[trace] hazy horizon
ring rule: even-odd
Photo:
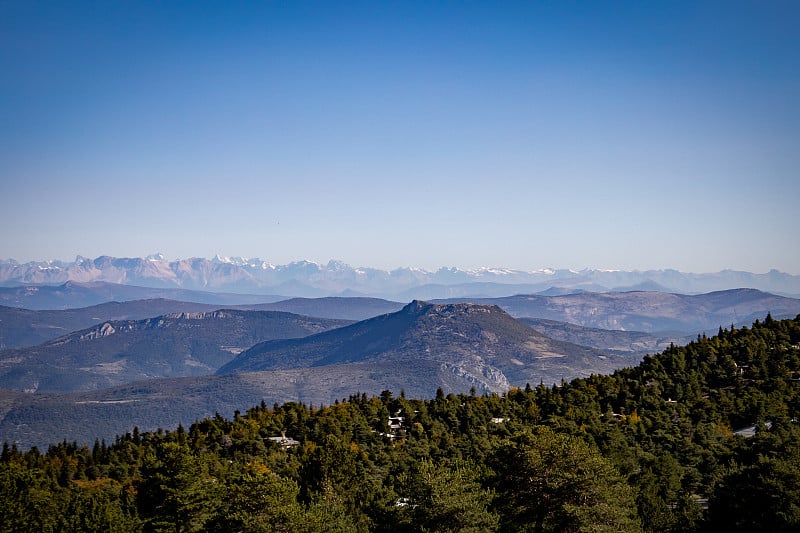
[[[674,271],[684,274],[713,274],[721,272],[744,272],[754,274],[767,274],[774,272],[795,276],[800,274],[774,268],[767,271],[747,271],[729,268],[712,271],[686,271],[668,267],[647,269],[610,269],[590,266],[579,268],[545,266],[527,269],[513,268],[500,265],[482,265],[471,267],[466,267],[455,264],[447,264],[429,268],[411,264],[399,265],[389,268],[383,268],[365,264],[352,264],[336,258],[320,261],[305,258],[282,263],[278,263],[261,257],[236,255],[224,256],[217,254],[212,257],[191,256],[185,257],[170,257],[160,253],[154,253],[141,256],[111,256],[107,253],[92,257],[79,254],[71,259],[56,258],[36,259],[22,261],[12,257],[0,258],[0,262],[9,261],[14,261],[19,264],[53,263],[74,264],[81,258],[93,261],[102,257],[111,257],[115,259],[146,259],[162,261],[170,263],[198,259],[236,264],[240,261],[251,263],[258,261],[274,266],[287,266],[293,264],[307,262],[315,264],[321,267],[327,267],[339,263],[355,269],[371,269],[390,272],[394,270],[413,269],[433,273],[441,270],[454,269],[466,272],[493,271],[508,271],[530,273],[544,273],[562,271],[568,271],[578,273],[583,271],[640,273],[650,271]]]

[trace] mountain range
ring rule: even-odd
[[[403,303],[367,297],[294,298],[258,303],[258,295],[242,295],[241,305],[221,306],[202,302],[222,293],[191,291],[201,302],[183,302],[159,299],[112,302],[71,310],[70,294],[108,296],[118,289],[130,297],[139,291],[184,290],[143,288],[102,282],[66,282],[70,290],[58,294],[61,310],[36,310],[0,306],[0,342],[13,347],[0,352],[0,438],[26,447],[65,439],[89,443],[96,437],[111,438],[136,426],[143,430],[191,422],[219,411],[226,415],[260,402],[281,403],[288,401],[328,404],[356,393],[378,394],[384,390],[404,391],[418,397],[429,397],[440,387],[446,392],[501,392],[525,384],[551,383],[637,364],[642,356],[736,323],[737,327],[770,314],[775,318],[800,315],[800,301],[746,288],[690,296],[642,291],[600,293],[551,289],[547,293],[447,301]],[[54,287],[37,286],[8,289],[34,298]]]
[[[278,311],[323,319],[340,320],[342,324],[396,311],[403,307],[402,303],[370,298],[351,298],[330,297],[314,299],[295,298],[274,303],[227,306],[170,300],[161,298],[149,300],[113,301],[87,307],[71,308],[69,299],[60,299],[56,310],[34,310],[27,308],[0,306],[0,350],[38,345],[75,331],[85,329],[106,321],[139,320],[175,313],[195,313],[215,311],[222,308],[243,311]]]
[[[668,332],[684,334],[706,332],[716,333],[720,326],[741,325],[747,326],[771,313],[775,318],[792,318],[800,312],[800,300],[771,294],[753,289],[734,289],[696,295],[688,295],[646,291],[617,292],[601,293],[587,292],[554,296],[536,295],[520,295],[498,298],[472,298],[470,302],[488,305],[497,305],[513,316],[555,320],[593,328],[647,332],[651,333]],[[440,303],[463,301],[459,299],[435,300]]]
[[[350,358],[374,347],[365,339],[386,334],[375,329],[385,317],[396,317],[403,304],[379,299],[330,297],[317,299],[292,299],[264,304],[244,305],[222,311],[208,304],[190,303],[159,299],[127,302],[111,302],[87,308],[37,311],[0,306],[0,356],[0,387],[39,392],[66,392],[106,387],[143,379],[203,375],[213,373],[237,354],[262,341],[298,338],[376,316],[354,327],[373,333],[357,336],[344,349]],[[495,307],[523,322],[514,322],[516,329],[525,324],[551,339],[590,347],[607,356],[637,356],[660,351],[672,344],[683,344],[700,333],[713,334],[720,326],[747,325],[771,312],[774,319],[800,315],[800,300],[771,295],[760,291],[740,289],[692,296],[646,292],[610,293],[584,293],[555,296],[529,295],[490,299],[473,299],[472,303]],[[333,347],[318,337],[313,347],[291,339],[270,347],[279,351],[282,365],[258,366],[247,370],[286,369],[314,364],[287,364],[299,344],[321,356],[333,357]],[[462,337],[451,329],[455,323],[426,325],[432,331],[448,331],[451,335],[428,346],[427,350],[447,356],[464,350],[457,345]],[[514,328],[508,327],[495,334],[504,339],[514,338]],[[434,339],[423,330],[415,332],[415,338]],[[569,360],[567,375],[578,369]],[[460,301],[437,304],[468,305]],[[420,359],[421,354],[411,351],[411,358]],[[329,335],[340,339],[340,331]]]
[[[60,305],[50,309],[41,310],[34,306],[28,308],[0,306],[0,350],[41,344],[76,331],[90,327],[104,321],[121,320],[140,320],[170,313],[189,312],[205,312],[217,310],[220,306],[190,302],[185,302],[163,299],[152,300],[112,301],[86,307],[64,308]]]
[[[152,379],[91,391],[60,394],[39,392],[33,394],[9,390],[0,391],[0,439],[24,445],[38,445],[63,438],[85,442],[99,436],[109,439],[136,426],[143,430],[190,422],[219,411],[227,414],[262,401],[267,403],[293,401],[328,404],[355,393],[379,394],[383,390],[403,391],[414,396],[432,396],[439,387],[447,392],[500,392],[529,383],[554,383],[594,373],[605,373],[637,362],[639,357],[603,354],[601,350],[550,339],[519,322],[495,306],[467,304],[433,304],[414,301],[402,310],[306,337],[262,342],[236,356],[213,376]],[[121,332],[102,337],[106,324],[73,337],[97,344],[98,338],[123,337]],[[54,356],[39,346],[43,359],[52,362]],[[151,321],[142,321],[142,329],[156,325]],[[15,351],[0,352],[5,359]]]
[[[216,307],[267,303],[286,299],[278,296],[241,294],[170,288],[146,287],[99,281],[86,282],[68,281],[57,285],[26,284],[0,288],[0,305],[38,310],[68,309],[92,306],[114,301],[119,302],[138,300],[154,300],[159,299],[206,304]]]
[[[636,355],[640,356],[662,352],[672,345],[684,345],[695,339],[695,335],[672,334],[666,333],[656,334],[638,331],[611,330],[587,327],[565,322],[535,318],[519,318],[518,321],[528,326],[549,338],[586,346],[594,347],[608,354],[623,355]]]
[[[333,260],[324,265],[305,260],[277,266],[260,259],[216,257],[212,259],[198,258],[168,261],[161,254],[143,258],[118,258],[103,256],[91,259],[78,256],[73,262],[51,261],[20,263],[13,260],[0,260],[0,285],[8,287],[24,285],[60,285],[70,281],[83,283],[100,282],[156,288],[273,295],[289,297],[352,296],[371,296],[403,301],[419,299],[510,296],[514,294],[542,292],[552,288],[596,292],[642,290],[693,294],[745,287],[791,296],[800,295],[800,277],[775,270],[762,274],[730,270],[699,274],[667,270],[630,271],[545,269],[530,271],[495,268],[474,269],[442,268],[432,272],[416,268],[400,268],[389,271],[373,268],[355,267]]]
[[[314,318],[276,311],[219,310],[208,312],[181,312],[140,320],[109,320],[87,329],[77,331],[37,346],[0,351],[0,388],[36,392],[66,392],[104,388],[147,379],[207,375],[213,373],[237,354],[257,343],[272,339],[296,338],[347,325],[348,321]]]
[[[688,295],[650,291],[634,291],[598,293],[587,291],[576,292],[551,288],[543,294],[520,294],[502,297],[464,297],[432,300],[436,303],[472,302],[498,306],[517,318],[541,318],[595,328],[685,335],[716,331],[720,325],[747,325],[771,312],[775,318],[793,317],[800,312],[800,300],[776,295],[753,289],[734,289],[694,295]],[[271,296],[151,288],[114,284],[106,282],[67,282],[59,286],[40,286],[0,287],[0,348],[22,345],[10,339],[27,335],[48,340],[64,332],[62,323],[41,324],[50,320],[37,317],[38,325],[26,322],[21,316],[11,318],[4,324],[4,310],[13,307],[31,310],[70,310],[86,319],[86,313],[73,310],[86,306],[98,306],[111,301],[128,302],[145,299],[166,302],[173,297],[186,298],[180,304],[172,302],[173,309],[160,310],[147,314],[139,314],[138,318],[152,317],[167,312],[210,310],[225,308],[284,311],[309,316],[350,320],[359,320],[401,309],[404,304],[396,301],[364,297],[337,297],[276,299]],[[132,317],[104,316],[98,310],[89,312],[97,321]],[[20,325],[16,329],[6,326],[12,323]],[[84,322],[80,327],[91,325]]]
[[[402,363],[410,374],[424,374],[415,370],[421,361],[436,363],[480,391],[501,392],[511,387],[542,381],[553,383],[562,379],[610,371],[628,362],[621,357],[608,357],[598,350],[548,338],[514,319],[499,307],[464,303],[439,305],[414,301],[397,312],[380,316],[337,329],[300,339],[268,341],[256,345],[240,354],[219,369],[218,375],[249,371],[282,370],[362,363],[370,363],[376,369],[383,363]]]

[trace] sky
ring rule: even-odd
[[[222,256],[258,257],[278,265],[304,259],[389,269],[400,267],[600,268],[634,270],[672,268],[693,273],[727,269],[800,274],[800,31],[800,3],[793,1],[433,1],[110,2],[1,0],[0,19],[0,258],[24,261],[98,256],[137,257],[159,252],[171,259]]]

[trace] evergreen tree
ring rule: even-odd
[[[546,427],[538,427],[500,443],[494,461],[497,471],[498,508],[501,512],[504,530],[541,533],[545,532],[596,531],[616,532],[641,530],[634,501],[634,493],[610,463],[581,439],[557,433]]]
[[[410,531],[443,532],[483,532],[496,530],[498,523],[498,517],[488,509],[492,498],[491,492],[483,488],[477,480],[477,473],[472,465],[459,464],[452,468],[435,465],[428,461],[422,461],[412,471],[408,488],[411,497],[401,502],[409,509],[412,518]]]
[[[203,463],[193,455],[187,446],[172,442],[159,442],[153,452],[146,456],[142,469],[143,480],[139,490],[139,510],[145,521],[145,531],[165,531],[184,532],[201,531],[213,508],[218,505],[218,483],[204,471]]]

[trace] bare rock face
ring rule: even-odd
[[[80,340],[90,340],[109,336],[117,332],[110,322],[106,322],[99,327],[79,337]]]

